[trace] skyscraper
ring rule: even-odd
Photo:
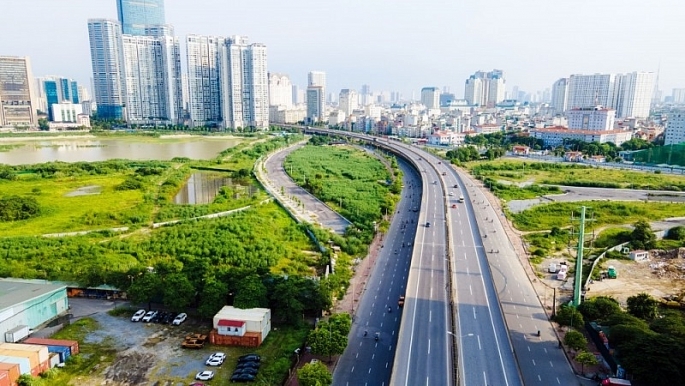
[[[551,102],[551,106],[555,111],[557,113],[562,113],[567,110],[568,92],[568,78],[561,78],[554,83],[552,89]]]
[[[190,118],[193,126],[219,126],[223,120],[221,112],[221,51],[226,38],[209,36],[189,35],[186,39],[187,63],[189,98],[189,108]]]
[[[74,104],[80,104],[79,87],[77,82],[67,78],[50,76],[48,77],[43,77],[38,79],[38,88],[36,95],[40,95],[44,100],[44,108],[46,109],[50,121],[54,120],[52,110],[52,106],[57,103],[70,102]]]
[[[339,95],[339,108],[344,112],[347,117],[358,107],[358,99],[357,92],[354,90],[346,89],[342,89]]]
[[[620,117],[628,117],[645,118],[649,116],[652,99],[654,91],[655,80],[654,73],[648,72],[633,72],[626,74],[617,75],[617,83],[620,81],[616,105],[611,107],[615,108]]]
[[[495,69],[490,72],[477,71],[466,80],[464,97],[470,105],[493,107],[498,103],[504,100],[506,83],[504,77],[503,71]]]
[[[107,119],[124,119],[125,93],[125,85],[123,68],[124,64],[121,25],[117,21],[102,19],[90,19],[88,23],[93,79],[94,92],[97,103],[97,113],[100,118]]]
[[[284,74],[271,73],[267,76],[269,77],[269,104],[275,106],[283,106],[287,108],[291,108],[293,104],[293,86],[288,76]]]
[[[307,114],[307,118],[308,118],[314,121],[323,121],[325,110],[326,80],[326,76],[325,72],[319,71],[311,71],[308,75],[308,86],[306,94]]]
[[[117,0],[117,7],[118,19],[124,34],[137,35],[145,35],[145,27],[151,25],[165,25],[164,4],[164,0]]]
[[[440,107],[439,100],[440,93],[439,88],[435,87],[424,87],[421,91],[421,103],[428,109],[436,109]]]
[[[626,74],[602,74],[584,75],[576,74],[569,77],[567,109],[589,107],[600,105],[615,109],[617,117],[623,118],[628,117],[644,118],[649,116],[649,112],[654,84],[654,74],[649,72],[634,72]]]
[[[126,90],[126,106],[127,122],[136,124],[153,125],[179,124],[182,120],[182,95],[180,49],[178,39],[167,34],[171,31],[158,31],[160,36],[144,36],[123,34],[124,71]]]
[[[0,56],[0,127],[5,126],[24,126],[33,127],[37,126],[37,116],[34,93],[34,83],[30,65],[30,61],[28,57],[18,57]]]

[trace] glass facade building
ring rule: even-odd
[[[146,25],[161,25],[165,24],[164,4],[164,0],[117,0],[117,7],[118,19],[121,24],[123,33],[131,35],[145,35],[145,31]]]

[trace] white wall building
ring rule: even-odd
[[[326,88],[326,73],[322,71],[312,71],[308,73],[308,87],[313,87],[311,86]]]
[[[632,72],[632,73],[617,75],[616,79],[618,91],[618,97],[616,101],[616,105],[611,107],[616,109],[619,117],[626,117],[645,118],[649,117],[650,110],[655,80],[654,73],[648,72]]]
[[[562,145],[567,141],[572,140],[577,140],[587,142],[595,142],[602,143],[611,142],[619,146],[624,142],[629,141],[632,137],[632,131],[611,130],[607,131],[593,130],[572,130],[561,127],[551,127],[549,128],[542,128],[531,130],[530,134],[535,138],[543,140],[544,146],[551,147],[556,147]]]
[[[230,306],[224,306],[213,318],[213,326],[220,335],[232,335],[243,336],[246,332],[259,333],[261,338],[260,341],[264,341],[268,335],[271,329],[271,310],[264,308],[241,309]]]
[[[189,113],[192,126],[221,126],[223,121],[221,109],[222,105],[221,84],[221,69],[222,61],[221,52],[226,38],[213,36],[187,35],[186,40],[186,51],[189,98]]]
[[[126,89],[123,72],[124,61],[123,54],[121,25],[117,21],[102,19],[89,19],[88,24],[92,68],[93,72],[93,90],[97,104],[97,111],[98,117],[106,119],[125,119],[124,108],[126,101]]]
[[[564,113],[567,109],[568,96],[569,84],[569,78],[561,78],[554,83],[552,89],[551,102],[551,106],[556,113]]]
[[[674,111],[669,115],[665,131],[665,138],[664,145],[679,144],[685,142],[685,110],[678,111]]]
[[[293,94],[292,90],[293,86],[288,76],[284,74],[274,73],[269,73],[269,105],[274,106],[283,106],[288,109],[292,107],[293,103]]]
[[[356,109],[358,108],[358,95],[355,90],[347,89],[341,89],[339,96],[339,107],[348,117]]]
[[[421,91],[421,103],[425,106],[427,110],[435,109],[439,109],[440,105],[439,103],[440,95],[440,90],[436,87],[424,87]]]
[[[648,117],[654,86],[654,74],[647,72],[634,72],[626,74],[602,74],[584,75],[576,74],[570,76],[569,83],[567,109],[588,107],[600,105],[615,109],[618,117],[623,118],[629,117],[644,118]]]
[[[75,104],[68,102],[64,102],[60,103],[56,103],[51,106],[52,110],[53,122],[61,122],[76,123],[79,115],[83,114],[82,108],[81,104]]]
[[[506,84],[502,70],[495,70],[488,72],[479,71],[470,76],[465,83],[465,92],[464,97],[470,105],[493,107],[498,103],[505,99],[505,92]]]
[[[676,104],[685,104],[685,88],[674,88],[672,91],[672,95],[673,103]]]
[[[567,111],[568,123],[569,130],[599,130],[604,131],[613,130],[615,118],[615,110],[598,106],[596,107],[577,108]]]

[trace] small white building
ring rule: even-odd
[[[213,326],[217,331],[219,335],[243,336],[247,333],[256,333],[260,334],[260,341],[264,341],[271,329],[271,313],[270,309],[263,308],[241,309],[230,306],[224,306],[213,318]]]
[[[632,260],[637,261],[641,261],[648,260],[649,258],[649,252],[644,250],[634,250],[629,253],[629,258]]]

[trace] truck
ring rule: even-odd
[[[617,378],[607,378],[600,383],[601,386],[631,386],[631,382],[628,380]]]
[[[20,341],[25,338],[30,334],[30,330],[28,326],[24,325],[19,325],[5,332],[5,342],[10,343],[15,343]]]
[[[403,295],[402,294],[399,298],[398,302],[398,306],[401,307],[405,306],[404,305],[405,300],[405,296]]]

